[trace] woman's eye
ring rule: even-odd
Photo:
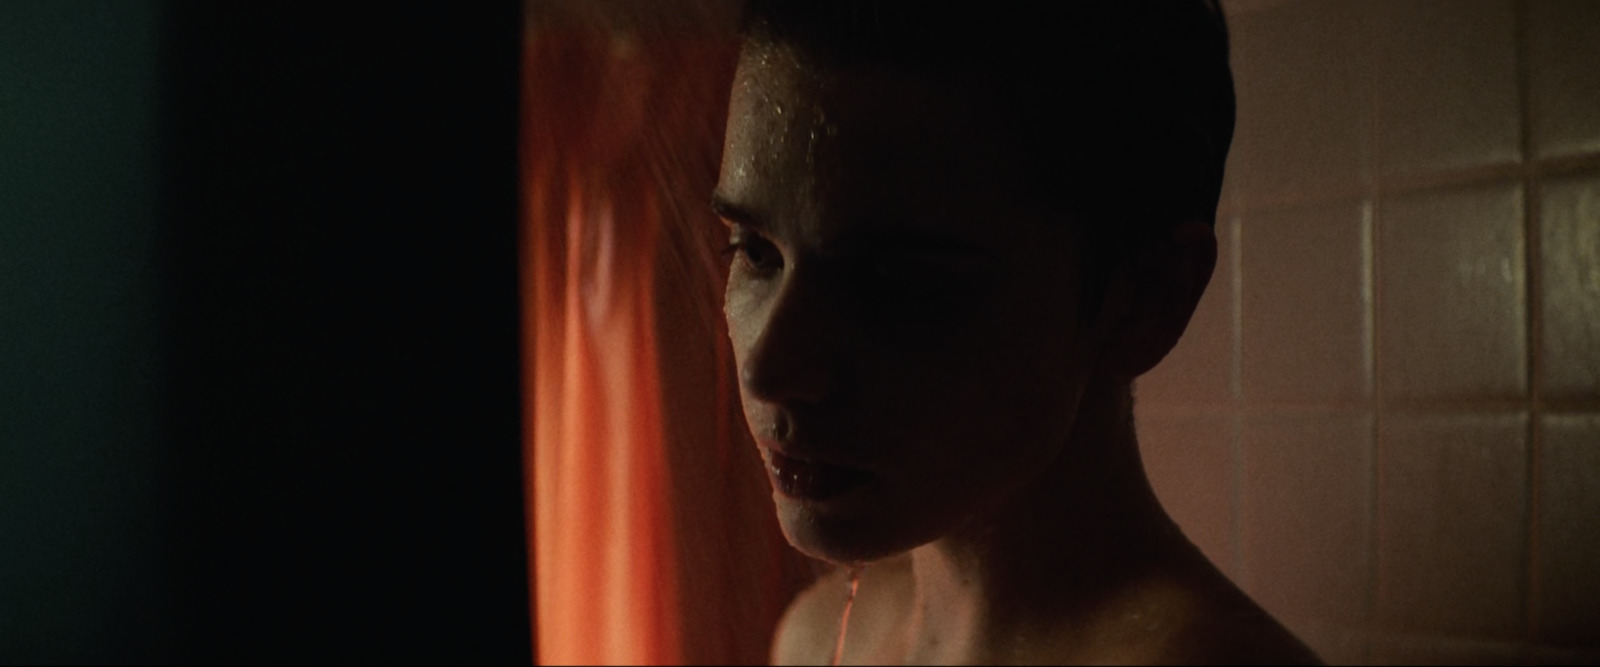
[[[734,263],[762,275],[768,275],[782,268],[783,263],[781,254],[773,244],[759,237],[750,236],[746,237],[741,236],[734,239],[725,250],[725,254],[734,255]]]

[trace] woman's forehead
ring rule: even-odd
[[[883,67],[856,67],[834,71],[819,70],[783,46],[754,44],[744,49],[732,91],[719,197],[770,217],[791,218],[783,223],[804,227],[803,236],[827,237],[836,232],[828,226],[950,218],[971,219],[1004,203],[1016,203],[1030,192],[1020,153],[1000,106],[983,97],[976,86],[917,76]]]

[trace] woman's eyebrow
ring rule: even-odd
[[[923,230],[885,230],[850,237],[832,245],[828,254],[849,254],[879,252],[888,250],[953,255],[982,255],[987,253],[982,243],[961,236]]]
[[[763,220],[750,211],[732,202],[727,198],[719,193],[713,193],[710,204],[711,210],[719,217],[726,221],[762,230],[766,230],[766,225]]]

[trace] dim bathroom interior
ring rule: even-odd
[[[0,378],[0,662],[443,662],[649,664],[764,662],[788,602],[828,570],[784,541],[764,465],[746,425],[723,306],[727,236],[712,209],[739,49],[737,0],[528,0],[460,4],[356,3],[335,11],[306,3],[17,1],[0,12],[0,311]],[[1216,267],[1178,346],[1133,386],[1138,451],[1159,502],[1215,567],[1330,664],[1595,664],[1600,658],[1600,3],[1580,0],[1224,0],[1237,116],[1216,212]]]

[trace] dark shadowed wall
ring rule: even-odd
[[[153,244],[157,229],[158,7],[150,2],[69,3],[21,0],[0,5],[0,661],[91,660],[150,653],[172,632],[170,586],[162,567],[164,458],[155,417],[162,372],[157,354],[156,281]]]
[[[522,500],[516,276],[518,67],[522,29],[519,3],[230,3],[119,2],[11,2],[0,8],[0,388],[0,661],[527,662],[531,656]]]

